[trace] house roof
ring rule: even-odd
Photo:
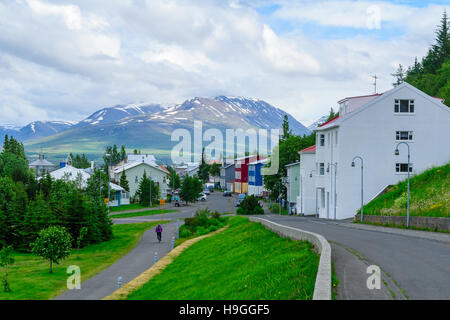
[[[165,170],[164,170],[159,166],[155,165],[145,162],[139,162],[135,161],[137,162],[132,162],[125,165],[114,168],[114,172],[115,174],[120,173],[123,171],[126,171],[130,169],[140,165],[145,165],[154,168],[163,172],[167,174],[169,172]]]
[[[406,87],[413,91],[437,106],[450,113],[450,108],[443,104],[442,99],[430,96],[404,81],[403,83],[385,92],[374,99],[363,105],[357,109],[349,113],[342,117],[336,117],[329,121],[314,129],[314,131],[319,131],[327,129],[341,125],[341,123],[347,120],[366,109],[384,99],[390,96],[394,93],[403,88]]]
[[[264,164],[268,162],[268,158],[263,158],[265,159],[260,159],[260,160],[249,163],[248,164],[248,165],[263,164]]]
[[[318,127],[322,127],[331,123],[337,120],[338,118],[339,120],[339,116],[340,115],[336,116],[333,118],[318,126]]]
[[[316,145],[312,145],[314,146],[311,146],[300,151],[298,152],[301,153],[315,153],[316,151]]]
[[[124,191],[126,190],[122,187],[118,185],[111,182],[110,181],[110,186],[112,190],[117,191]]]
[[[374,97],[382,95],[384,93],[375,93],[377,94],[365,95],[357,96],[347,97],[342,99],[337,102],[340,103],[346,100],[350,99],[363,98],[370,97]]]
[[[297,165],[300,165],[300,162],[299,161],[289,164],[285,165],[285,167],[289,167]]]
[[[78,175],[81,175],[82,181],[81,183],[83,188],[86,186],[86,183],[90,176],[84,169],[79,169],[69,165],[67,165],[64,167],[51,172],[50,174],[53,179],[57,180],[62,179],[65,177],[72,181],[77,179]]]
[[[41,167],[51,167],[55,166],[54,164],[50,162],[45,159],[38,159],[34,161],[28,166]]]

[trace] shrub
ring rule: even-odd
[[[237,214],[242,215],[249,215],[264,214],[264,211],[261,206],[257,197],[253,195],[245,197],[245,199],[240,203],[240,207],[237,210]]]

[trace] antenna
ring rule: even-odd
[[[373,86],[374,84],[374,94],[375,94],[377,93],[376,82],[378,78],[375,74],[374,76],[370,76],[374,79]]]

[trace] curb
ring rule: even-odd
[[[321,235],[299,229],[286,226],[261,218],[253,217],[249,217],[249,220],[253,222],[259,222],[267,228],[281,236],[289,238],[293,240],[305,240],[309,242],[313,245],[320,255],[319,265],[314,289],[313,300],[331,300],[332,296],[331,291],[331,247],[327,240]]]
[[[126,298],[130,294],[141,287],[145,284],[155,276],[159,274],[177,257],[185,250],[195,243],[205,238],[212,236],[225,230],[229,227],[227,226],[211,233],[188,240],[176,247],[163,257],[159,260],[152,266],[148,269],[135,278],[118,289],[108,296],[103,298],[102,300],[121,300]]]

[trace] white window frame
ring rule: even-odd
[[[319,145],[320,147],[324,147],[325,145],[325,134],[319,134]]]
[[[325,164],[323,163],[319,163],[319,175],[324,176],[325,174]]]
[[[394,113],[397,114],[415,114],[415,103],[414,99],[395,99],[394,102]],[[401,111],[401,102],[404,101],[408,101],[408,108],[407,106],[408,111]]]
[[[396,130],[395,135],[396,142],[397,141],[407,141],[412,142],[414,139],[414,135],[413,131],[405,130]],[[405,132],[407,133],[407,139],[402,139],[401,136],[402,133],[406,133]]]
[[[241,171],[236,171],[235,174],[235,179],[240,180],[241,180]]]

